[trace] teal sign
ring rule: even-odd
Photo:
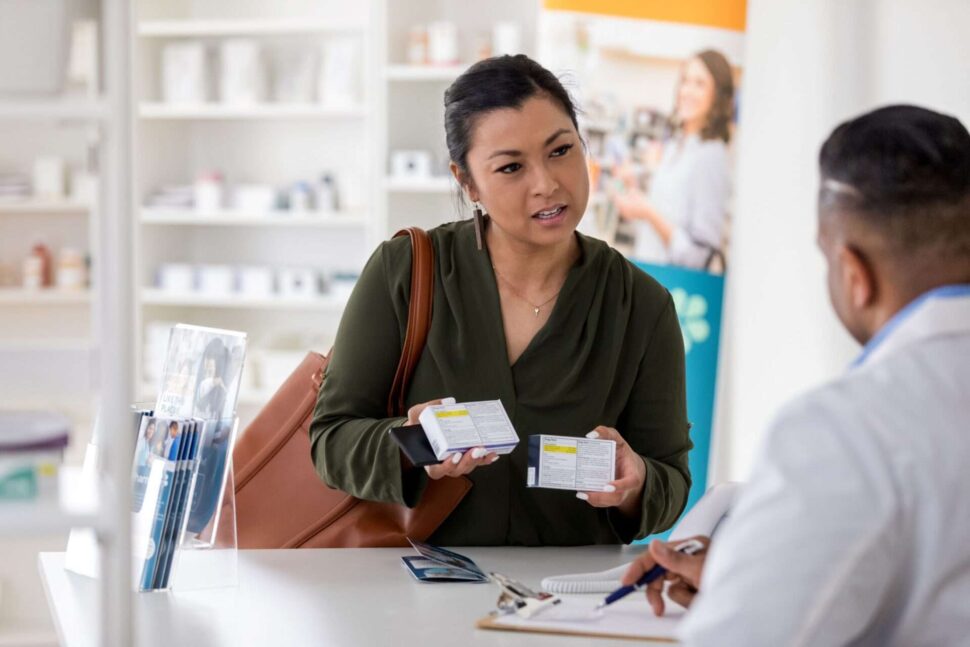
[[[711,443],[724,285],[724,276],[674,266],[656,265],[637,262],[635,264],[663,285],[670,291],[678,314],[685,345],[688,419],[693,425],[690,433],[694,446],[689,456],[689,465],[692,478],[692,485],[685,510],[689,510],[706,492]],[[644,539],[643,544],[654,538],[666,539],[670,531]]]

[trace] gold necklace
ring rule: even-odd
[[[502,280],[516,296],[530,305],[533,309],[535,317],[538,318],[541,308],[547,305],[557,298],[562,288],[556,292],[553,296],[544,302],[537,305],[533,303],[515,288],[510,281],[500,274],[495,266],[493,265],[493,270],[496,276]]]

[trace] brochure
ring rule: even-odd
[[[182,324],[177,324],[172,330],[162,374],[160,389],[155,409],[155,415],[187,419],[196,418],[205,420],[231,418],[234,414],[244,362],[246,343],[246,333]]]
[[[444,582],[449,581],[486,582],[490,579],[472,560],[465,556],[446,549],[409,538],[408,540],[421,556],[403,556],[402,560],[410,573],[418,580],[424,582]]]

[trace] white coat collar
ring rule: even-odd
[[[894,315],[865,346],[862,352],[853,364],[852,368],[870,364],[899,348],[924,339],[943,335],[970,334],[970,284],[958,284],[940,287],[922,294]]]

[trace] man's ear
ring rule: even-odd
[[[859,310],[866,309],[875,302],[877,295],[877,286],[875,274],[870,260],[859,248],[849,245],[840,248],[838,253],[840,262],[841,278],[844,289],[844,293],[853,307]]]
[[[465,175],[454,161],[449,162],[449,168],[453,176],[459,184],[465,191],[469,200],[476,203],[478,200],[477,192],[475,192],[471,185],[470,179]]]

